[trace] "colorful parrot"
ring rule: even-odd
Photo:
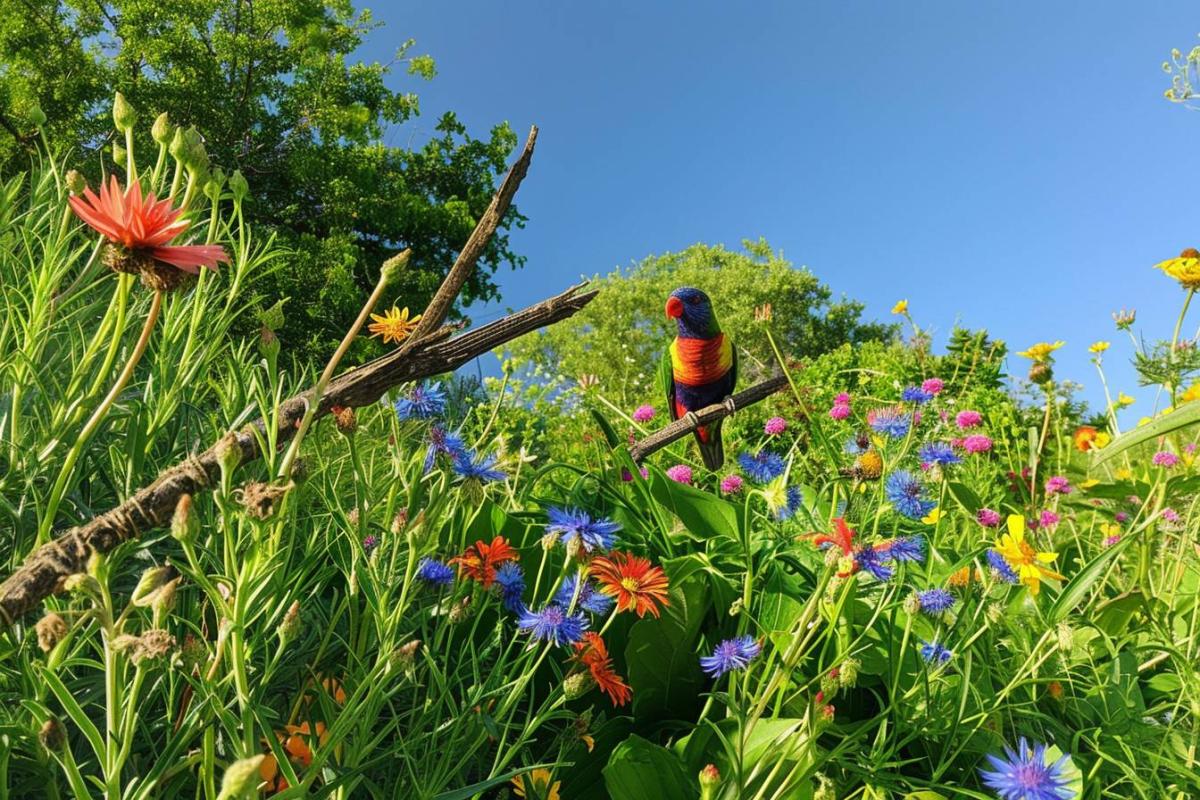
[[[697,288],[681,287],[672,292],[666,303],[666,316],[677,321],[677,335],[662,359],[660,377],[671,417],[677,420],[715,403],[725,402],[733,411],[731,395],[735,387],[737,374],[737,357],[731,342],[722,332],[707,295]],[[714,423],[696,428],[695,434],[704,463],[711,470],[719,469],[725,461],[721,433],[722,419]]]

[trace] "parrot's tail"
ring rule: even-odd
[[[722,420],[696,430],[696,438],[702,458],[706,467],[710,470],[719,470],[723,465],[725,460],[721,428]]]

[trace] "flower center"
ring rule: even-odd
[[[640,583],[636,578],[628,577],[624,577],[620,583],[621,587],[627,591],[632,592],[637,592],[640,588]]]

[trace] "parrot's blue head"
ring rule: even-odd
[[[666,317],[677,320],[678,336],[686,338],[711,338],[721,332],[709,298],[703,291],[690,287],[682,287],[673,291],[666,302]]]

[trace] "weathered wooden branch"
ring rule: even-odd
[[[84,570],[92,553],[110,551],[121,543],[168,523],[181,496],[208,490],[220,477],[220,453],[235,454],[240,465],[261,457],[260,441],[266,441],[267,419],[257,419],[198,454],[163,472],[156,480],[113,509],[39,547],[0,587],[0,621],[11,625],[18,617],[35,609],[44,598],[60,590],[65,578]],[[572,316],[596,296],[596,291],[581,292],[582,283],[542,302],[455,337],[458,326],[439,326],[450,307],[431,302],[433,325],[430,330],[413,336],[395,351],[332,379],[320,401],[316,417],[327,415],[333,406],[360,407],[377,402],[388,389],[399,384],[451,371],[476,357],[523,335]],[[468,243],[472,254],[458,259],[435,298],[442,297],[448,284],[456,286],[451,303],[504,215],[529,164],[537,129],[533,128],[523,153],[506,177]],[[280,445],[291,440],[310,400],[312,389],[284,401],[279,409],[275,439]]]
[[[649,455],[692,433],[696,428],[724,418],[734,413],[724,402],[705,407],[688,417],[681,418],[647,436],[632,446],[629,452],[634,462],[639,463]],[[785,375],[777,375],[731,396],[734,408],[739,410],[759,402],[789,385]]]

